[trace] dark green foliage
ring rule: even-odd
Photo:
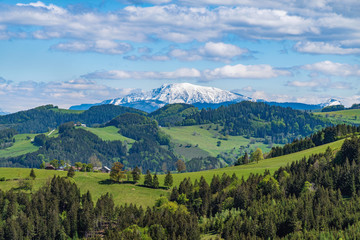
[[[70,167],[67,174],[67,177],[73,178],[75,175],[75,169],[74,171],[73,167]]]
[[[14,137],[17,133],[16,130],[12,129],[3,129],[1,130],[0,131],[0,149],[2,149],[7,148],[12,146],[15,141]]]
[[[245,135],[249,136],[265,138],[267,136],[271,136],[273,142],[282,142],[284,138],[291,140],[299,136],[307,136],[325,126],[330,124],[330,122],[310,114],[289,108],[284,108],[270,105],[263,103],[247,102],[246,101],[239,103],[226,106],[222,106],[216,109],[203,109],[199,112],[189,116],[183,121],[182,125],[206,124],[209,123],[219,124],[223,126],[221,132],[224,136],[228,134],[235,136]]]
[[[360,104],[354,104],[349,108],[352,109],[360,109]]]
[[[164,181],[164,185],[167,189],[168,188],[172,187],[173,183],[173,176],[172,176],[170,171],[168,171],[166,176],[165,177]]]
[[[325,107],[320,111],[323,112],[331,112],[336,111],[345,110],[345,107],[342,105],[335,105],[333,106],[329,106]]]
[[[156,172],[153,177],[152,183],[152,187],[156,189],[159,188],[159,182]]]
[[[32,168],[30,172],[30,176],[29,174],[30,178],[32,178],[34,181],[36,179],[36,175],[34,169]]]
[[[150,187],[154,186],[153,185],[153,179],[151,174],[149,170],[148,169],[144,179],[144,185]]]
[[[141,114],[147,114],[137,109],[112,105],[107,105],[93,106],[88,110],[81,113],[73,112],[63,112],[53,105],[47,105],[25,111],[21,111],[13,114],[9,114],[4,116],[0,116],[0,128],[8,128],[10,127],[16,130],[20,133],[37,133],[46,132],[50,129],[56,128],[63,123],[72,121],[73,122],[80,122],[89,125],[98,124],[102,124],[123,113],[130,112]]]
[[[273,147],[267,158],[280,156],[290,154],[296,152],[305,150],[313,147],[318,146],[332,142],[336,141],[343,138],[348,137],[352,134],[359,133],[360,131],[360,127],[352,126],[351,125],[339,124],[339,125],[327,127],[320,131],[308,137],[301,139],[295,139],[292,143],[286,144],[282,147]]]
[[[106,239],[133,239],[134,236],[152,237],[154,239],[172,239],[172,236],[177,236],[181,239],[192,239],[196,240],[200,239],[200,235],[196,216],[191,214],[178,211],[174,212],[167,209],[148,208],[146,211],[133,205],[117,206],[116,208],[112,197],[108,194],[103,195],[97,200],[95,207],[89,192],[82,195],[76,185],[66,178],[54,177],[47,185],[30,195],[20,192],[10,191],[6,192],[0,191],[0,240],[11,239],[79,239],[88,238],[92,233],[101,234]]]
[[[136,182],[140,180],[141,175],[141,171],[138,167],[137,165],[132,171],[131,173],[133,180],[134,181]]]
[[[181,125],[181,124],[186,117],[191,115],[197,113],[199,110],[193,106],[188,104],[178,103],[174,104],[169,104],[149,114],[149,117],[156,119],[160,126],[165,127],[176,126]]]
[[[192,172],[220,168],[224,167],[224,164],[217,158],[209,156],[210,157],[206,157],[194,158],[189,161],[186,162],[186,169],[188,172]]]
[[[40,135],[35,136],[34,140],[34,144],[38,146],[42,146],[41,147],[45,145],[47,139],[45,135],[44,134],[40,134]]]
[[[322,237],[329,238],[336,236],[355,239],[358,234],[355,229],[359,230],[360,210],[358,206],[360,186],[360,138],[354,137],[352,139],[346,140],[334,160],[332,151],[329,147],[324,154],[317,154],[293,163],[281,168],[272,175],[267,171],[262,175],[250,175],[248,179],[239,181],[236,177],[230,177],[225,174],[221,177],[214,176],[209,187],[205,181],[192,183],[190,179],[184,179],[178,188],[174,187],[169,200],[176,201],[180,204],[185,204],[189,211],[196,213],[199,217],[208,216],[204,220],[202,217],[200,227],[203,233],[218,233],[225,239],[272,239],[276,238],[297,239],[318,239]]]

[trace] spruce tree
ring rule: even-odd
[[[147,186],[152,186],[153,184],[153,179],[151,174],[149,170],[147,170],[147,173],[144,180],[144,185]]]
[[[170,188],[173,184],[173,176],[172,176],[170,171],[169,170],[164,180],[164,186],[168,188]]]
[[[157,175],[155,174],[153,178],[152,187],[157,189],[158,187],[159,189],[159,183]]]
[[[31,169],[30,176],[34,181],[36,177],[35,171],[34,173],[34,169]]]
[[[132,171],[131,173],[132,175],[133,181],[137,182],[138,181],[140,180],[141,172],[141,171],[138,167],[137,165]]]
[[[73,168],[74,167],[70,167],[67,174],[67,177],[73,178],[75,176],[75,172]]]

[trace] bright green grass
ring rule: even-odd
[[[161,195],[168,195],[169,191],[158,189],[151,189],[133,185],[134,184],[106,184],[110,174],[98,173],[89,173],[77,172],[74,179],[82,193],[90,191],[94,200],[98,199],[101,195],[108,192],[113,195],[115,203],[121,205],[127,203],[131,203],[146,206],[152,206]],[[243,177],[246,179],[251,173],[256,174],[263,174],[266,168],[272,173],[282,166],[285,166],[290,163],[297,160],[301,160],[304,156],[307,157],[313,154],[324,152],[329,145],[335,151],[339,150],[344,140],[339,141],[314,148],[292,154],[274,158],[262,160],[258,164],[254,163],[233,167],[197,172],[173,174],[174,186],[178,186],[183,179],[189,177],[194,181],[202,176],[210,183],[213,175],[221,175],[225,173],[231,176],[234,172],[239,178]],[[62,176],[66,176],[67,172],[61,171],[40,170],[36,169],[35,172],[37,177],[34,183],[34,190],[45,184],[48,180],[52,178],[54,174]],[[0,177],[5,177],[6,179],[23,178],[29,177],[30,169],[18,168],[0,168]],[[0,183],[0,189],[7,190],[17,187],[18,181],[6,181]],[[160,184],[163,185],[165,175],[158,175]],[[139,183],[142,183],[144,178],[142,177]]]
[[[113,141],[117,140],[124,141],[126,140],[129,143],[133,143],[135,140],[126,137],[118,133],[119,129],[113,126],[107,126],[109,127],[99,128],[93,128],[85,127],[87,128],[82,127],[82,128],[95,134],[105,141]]]
[[[74,110],[66,109],[52,108],[51,110],[55,112],[57,112],[69,114],[80,114],[84,112],[86,110]]]
[[[313,114],[324,116],[322,117],[325,117],[334,123],[343,123],[356,124],[360,124],[360,109],[351,109],[347,110],[338,111],[330,112],[317,112]]]
[[[226,152],[230,151],[234,148],[237,149],[241,146],[245,146],[249,144],[250,140],[245,138],[241,136],[228,136],[228,140],[220,140],[221,135],[217,131],[213,130],[207,130],[207,125],[197,125],[195,126],[173,127],[169,128],[163,127],[162,130],[167,134],[171,136],[173,142],[184,145],[189,144],[193,146],[198,145],[198,148],[210,153],[208,154],[215,157],[222,152]],[[271,149],[268,146],[262,143],[257,142],[251,146],[254,150],[257,147],[261,148],[263,152],[267,152]],[[217,141],[221,141],[221,145],[217,146]]]
[[[218,169],[196,172],[185,173],[177,174],[173,174],[174,182],[174,186],[179,185],[181,181],[185,178],[189,177],[193,180],[198,179],[202,176],[210,183],[213,175],[221,175],[225,173],[231,176],[234,172],[239,178],[243,177],[246,179],[251,173],[255,174],[259,173],[260,174],[264,173],[265,169],[268,169],[272,173],[282,166],[286,166],[288,164],[297,160],[301,160],[304,156],[307,157],[313,154],[325,152],[326,148],[329,146],[335,151],[340,149],[344,139],[338,141],[317,147],[291,154],[269,159],[262,160],[257,163],[252,163],[245,165],[235,166]],[[159,182],[163,183],[164,179],[164,175],[159,175]]]
[[[17,134],[19,135],[15,135],[15,141],[14,145],[8,148],[2,149],[0,151],[0,157],[5,157],[3,158],[19,156],[28,153],[37,151],[40,148],[30,143],[37,134]]]
[[[112,194],[114,198],[114,202],[118,205],[129,204],[131,203],[147,207],[148,206],[153,206],[156,200],[162,195],[168,195],[170,192],[162,189],[152,189],[138,186],[131,184],[108,184],[109,174],[101,173],[92,173],[76,172],[74,179],[82,194],[90,191],[92,197],[95,201],[102,195],[108,192]],[[65,171],[56,171],[35,169],[36,178],[33,184],[33,191],[35,191],[41,187],[55,175],[66,176],[67,172]],[[0,177],[4,177],[7,179],[23,179],[28,177],[30,173],[30,169],[22,168],[0,168]],[[18,187],[18,181],[8,181],[0,182],[0,189],[5,191]],[[103,181],[106,184],[102,184]]]

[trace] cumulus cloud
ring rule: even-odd
[[[182,68],[176,70],[172,72],[157,72],[149,71],[145,72],[127,71],[117,70],[98,72],[90,73],[81,77],[89,79],[115,79],[119,80],[124,79],[194,79],[198,78],[202,75],[199,70],[192,68]]]
[[[203,60],[222,61],[227,62],[233,59],[241,56],[250,52],[246,49],[242,48],[232,44],[228,44],[221,42],[207,42],[204,46],[194,49],[187,50],[181,49],[174,49],[169,52],[169,55],[174,58],[185,61],[190,61]]]
[[[352,89],[352,85],[350,83],[346,82],[334,82],[329,79],[325,78],[321,78],[323,79],[313,79],[310,81],[291,81],[287,82],[286,86],[289,86],[299,88],[308,88],[316,91],[320,90],[325,91],[329,89],[340,89],[344,90],[348,89]]]
[[[356,54],[360,54],[360,48],[344,48],[339,44],[334,44],[323,42],[312,42],[306,41],[304,42],[299,42],[295,44],[294,49],[299,52],[305,53],[316,54],[334,54],[339,55]]]
[[[302,69],[313,72],[314,73],[320,73],[325,75],[334,76],[340,76],[344,77],[355,76],[360,76],[360,66],[358,65],[354,65],[341,63],[337,63],[330,61],[321,61],[323,62],[319,62],[312,64],[307,64],[301,67]]]
[[[98,40],[96,41],[75,41],[57,44],[51,47],[51,49],[66,51],[75,52],[95,52],[107,54],[123,54],[133,50],[132,46],[130,44],[126,43],[119,43],[114,41],[106,40]]]
[[[79,79],[61,82],[42,82],[26,81],[17,83],[0,78],[0,103],[8,103],[5,105],[0,105],[3,110],[9,112],[13,112],[31,108],[46,104],[52,104],[67,108],[72,105],[84,103],[93,103],[100,102],[104,100],[122,96],[131,93],[135,89],[119,89],[106,86],[87,79]],[[9,100],[10,99],[15,104],[9,104]]]
[[[245,65],[240,64],[236,65],[227,65],[223,67],[219,68],[212,69],[208,69],[200,71],[194,68],[183,68],[170,72],[162,72],[146,71],[142,72],[136,71],[127,71],[117,70],[97,72],[87,74],[82,76],[83,78],[90,79],[159,79],[196,79],[200,81],[208,81],[218,79],[235,79],[239,78],[256,79],[263,79],[274,78],[280,76],[288,76],[292,74],[289,71],[276,69],[269,65]]]
[[[139,56],[137,55],[124,56],[125,59],[135,61],[140,60],[163,61],[167,61],[171,59],[175,59],[183,61],[196,61],[203,60],[216,61],[229,62],[237,59],[243,56],[248,56],[250,50],[243,48],[241,48],[235,45],[221,42],[208,42],[201,46],[196,48],[188,49],[174,48],[167,51],[167,53],[160,53],[148,54],[151,52],[146,49],[140,48],[138,51],[141,53],[147,53]]]
[[[239,64],[235,65],[227,65],[220,68],[216,68],[212,70],[204,70],[204,76],[208,79],[227,79],[242,78],[259,79],[263,79],[274,78],[280,76],[290,76],[291,74],[289,71],[276,69],[269,65],[246,65]]]

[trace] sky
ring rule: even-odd
[[[95,103],[122,96],[136,91],[156,88],[166,83],[186,82],[233,91],[257,99],[282,102],[300,102],[316,104],[335,98],[347,106],[360,102],[360,1],[356,0],[162,0],[90,0],[32,1],[0,0],[0,109],[9,113],[47,104],[53,104],[63,108],[84,103]]]

